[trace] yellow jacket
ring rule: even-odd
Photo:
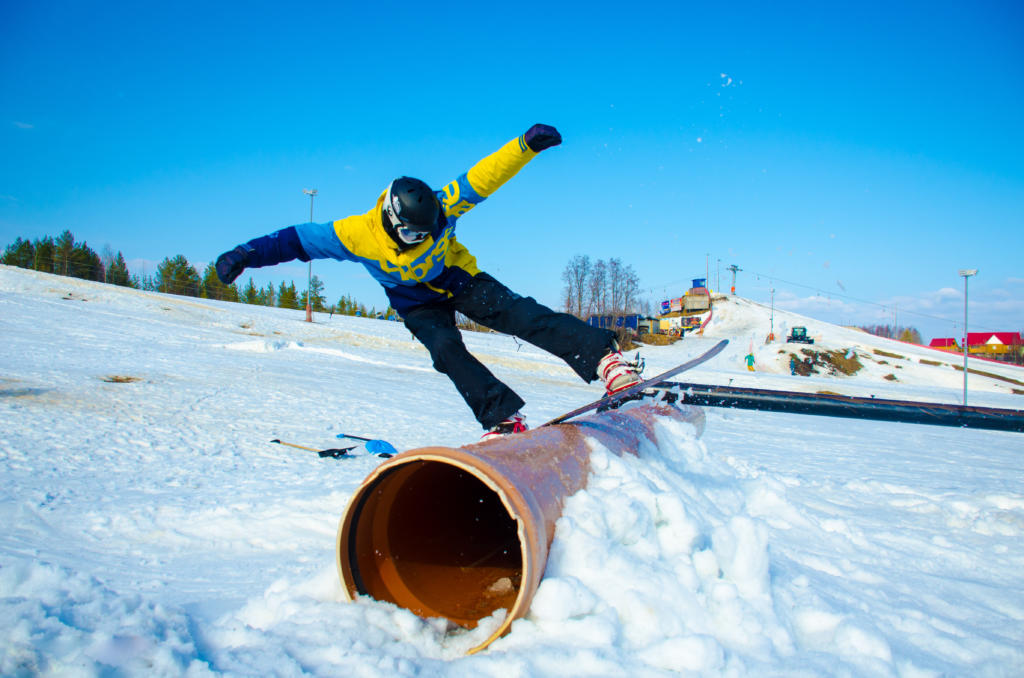
[[[323,224],[308,223],[294,226],[305,253],[312,259],[330,258],[361,263],[385,289],[393,307],[401,314],[415,306],[440,300],[457,293],[466,280],[480,272],[475,258],[455,237],[456,222],[459,218],[489,196],[512,177],[536,155],[519,136],[478,162],[468,171],[435,192],[443,208],[447,222],[423,242],[409,249],[401,250],[384,229],[381,210],[386,195],[383,191],[370,211]]]

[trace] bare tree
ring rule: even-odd
[[[604,260],[599,260],[592,266],[587,286],[590,300],[589,313],[595,313],[603,315],[609,313],[608,300],[608,265]]]
[[[572,313],[581,318],[585,318],[593,314],[604,315],[616,315],[638,312],[643,302],[640,298],[640,286],[639,277],[631,265],[625,264],[619,259],[615,258],[593,262],[586,255],[576,255],[565,268],[561,276],[565,284],[563,301],[566,312]]]
[[[105,277],[106,279],[106,272],[110,271],[117,261],[117,257],[109,243],[105,244],[100,255],[100,259],[103,265],[105,273]],[[110,281],[105,279],[106,283]]]
[[[639,304],[639,278],[631,265],[623,264],[621,260],[613,258],[607,264],[608,278],[606,283],[607,287],[608,311],[614,314],[624,314],[637,312]]]
[[[564,305],[565,311],[573,314],[580,318],[584,318],[584,313],[589,307],[589,291],[587,283],[591,270],[591,263],[589,257],[585,255],[576,255],[569,263],[563,272],[562,279],[566,283]]]
[[[622,313],[633,313],[639,310],[640,302],[639,298],[640,290],[640,284],[639,277],[636,273],[631,265],[626,265],[622,270],[619,282],[620,288],[619,297],[622,303]]]
[[[640,312],[646,302],[639,297],[641,292],[639,277],[633,267],[617,259],[591,261],[587,255],[575,255],[563,270],[562,278],[565,283],[563,302],[565,311],[583,319],[593,315],[620,315]]]
[[[607,266],[608,275],[606,284],[608,289],[607,295],[608,303],[608,310],[614,314],[618,314],[622,312],[623,308],[621,296],[622,289],[621,282],[623,275],[623,266],[621,260],[613,258],[608,261]]]

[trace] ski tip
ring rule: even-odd
[[[370,440],[365,445],[368,452],[372,453],[385,458],[390,458],[399,452],[389,443],[383,440]]]

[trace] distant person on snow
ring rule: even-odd
[[[754,366],[755,358],[753,354],[749,352],[744,359],[746,363],[748,370],[753,372],[755,370]]]
[[[393,180],[368,212],[329,222],[298,224],[252,240],[219,256],[214,267],[223,284],[232,284],[245,269],[268,266],[292,260],[330,259],[358,262],[383,286],[391,304],[415,337],[429,350],[435,369],[448,375],[485,430],[484,438],[525,431],[524,401],[469,353],[455,324],[455,311],[493,330],[518,337],[563,359],[587,383],[600,377],[610,395],[640,381],[636,366],[623,358],[612,331],[595,328],[569,314],[555,312],[530,298],[518,295],[478,268],[476,259],[455,237],[456,221],[509,180],[542,150],[562,143],[556,128],[538,123],[436,192],[421,180],[403,176]]]

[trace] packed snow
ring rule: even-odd
[[[589,486],[568,499],[551,548],[546,574],[528,615],[480,654],[465,656],[476,635],[368,598],[346,603],[334,564],[334,534],[349,497],[380,459],[359,449],[339,460],[269,442],[275,439],[320,449],[343,446],[338,433],[386,439],[398,448],[474,443],[480,432],[468,409],[401,323],[319,314],[308,324],[302,312],[148,293],[0,266],[0,675],[649,676],[1024,676],[1024,434],[709,408],[703,436],[687,424],[666,421],[638,457],[620,457],[594,443]],[[641,350],[651,375],[693,357],[722,337],[732,340],[727,352],[685,375],[685,381],[956,403],[962,399],[961,357],[893,342],[731,297],[719,300],[704,336]],[[534,425],[601,395],[555,358],[504,335],[466,333],[469,348],[527,400],[526,415]],[[969,404],[1021,409],[1024,369],[971,360]],[[807,326],[817,348],[857,359],[862,367],[851,376],[822,369],[807,377],[790,375],[789,354],[801,346],[764,340],[771,328],[781,338],[794,324]],[[743,361],[754,353],[754,373]]]

